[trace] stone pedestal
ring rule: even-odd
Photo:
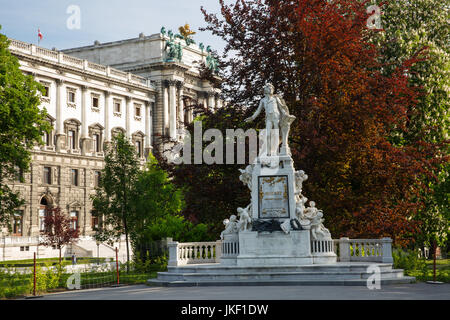
[[[295,177],[295,170],[292,162],[292,158],[288,156],[273,156],[269,157],[258,157],[253,167],[252,176],[252,220],[267,219],[276,219],[280,220],[291,219],[295,219],[295,189],[294,185]]]
[[[236,266],[291,266],[313,264],[313,259],[310,247],[310,233],[305,229],[300,231],[292,231],[288,234],[279,231],[269,232],[239,232],[239,246],[240,252],[236,259]]]

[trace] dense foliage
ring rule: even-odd
[[[398,242],[407,242],[418,229],[418,223],[413,219],[424,205],[429,186],[424,178],[433,179],[433,171],[444,161],[438,144],[420,138],[400,144],[391,140],[393,131],[405,135],[409,132],[409,112],[418,102],[421,91],[409,82],[411,67],[426,58],[420,50],[410,55],[386,74],[381,52],[369,37],[380,31],[367,29],[368,3],[348,0],[323,1],[315,0],[281,1],[267,0],[239,0],[230,5],[221,0],[221,17],[203,11],[207,25],[206,29],[225,40],[227,44],[221,63],[224,81],[222,89],[230,107],[201,118],[203,129],[216,128],[223,130],[227,128],[246,128],[242,121],[252,113],[261,96],[265,82],[271,82],[279,93],[283,93],[291,113],[297,117],[291,128],[290,144],[296,168],[304,170],[310,177],[304,185],[304,195],[315,202],[325,213],[325,223],[334,237],[376,237],[389,236]],[[187,186],[185,215],[193,220],[214,222],[217,229],[221,229],[221,220],[235,213],[236,207],[248,204],[250,196],[238,179],[237,165],[173,165],[174,181],[180,185]]]
[[[46,112],[38,108],[40,101],[39,95],[43,87],[34,81],[32,75],[24,75],[21,70],[18,59],[9,52],[9,41],[5,35],[0,34],[0,226],[6,226],[10,228],[10,223],[15,212],[24,202],[19,193],[8,186],[13,180],[23,180],[23,173],[28,170],[31,159],[30,149],[37,143],[42,143],[42,133],[50,130],[50,126],[45,120]]]

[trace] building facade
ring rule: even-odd
[[[89,197],[94,194],[104,163],[104,147],[115,133],[121,131],[132,141],[143,163],[153,148],[163,151],[166,141],[176,141],[182,138],[184,125],[194,120],[193,105],[201,105],[213,109],[221,107],[220,91],[200,78],[199,63],[206,60],[209,54],[193,44],[181,46],[182,40],[174,41],[172,37],[161,33],[145,37],[141,34],[138,38],[102,44],[97,42],[92,46],[71,49],[63,51],[50,50],[16,40],[10,39],[10,50],[19,60],[21,70],[26,74],[30,74],[45,87],[45,92],[41,98],[41,107],[47,110],[49,122],[54,129],[43,137],[45,144],[32,150],[31,171],[24,173],[24,182],[11,181],[13,188],[20,191],[26,203],[15,214],[12,233],[3,228],[0,234],[0,260],[29,258],[29,251],[37,251],[42,258],[57,255],[57,250],[37,246],[47,210],[58,205],[72,220],[73,228],[79,228],[82,239],[76,247],[80,254],[89,255],[95,248],[92,238],[93,227],[99,223],[92,215],[92,203]],[[176,43],[180,49],[177,60],[172,59],[167,48],[167,42]],[[104,246],[103,251],[114,254]]]

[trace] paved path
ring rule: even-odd
[[[220,287],[151,287],[144,285],[137,285],[112,288],[104,288],[49,294],[38,300],[50,300],[311,300],[436,300],[450,300],[450,284],[435,285],[424,283],[416,283],[414,284],[388,285],[382,286],[380,290],[370,290],[365,287],[355,286],[276,286],[264,287],[260,286]]]

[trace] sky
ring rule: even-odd
[[[38,0],[0,0],[0,24],[2,28],[0,32],[14,39],[34,44],[38,44],[38,28],[44,37],[39,45],[46,48],[59,50],[82,46],[91,45],[97,40],[101,43],[138,37],[141,32],[147,35],[158,33],[163,25],[167,29],[178,33],[178,27],[188,23],[193,31],[198,32],[193,37],[196,43],[204,42],[205,46],[210,45],[215,50],[222,54],[225,43],[219,38],[208,32],[200,32],[197,28],[207,26],[199,7],[203,6],[208,12],[219,13],[219,0]],[[79,7],[79,15],[76,14]],[[79,29],[77,24],[79,20]]]

